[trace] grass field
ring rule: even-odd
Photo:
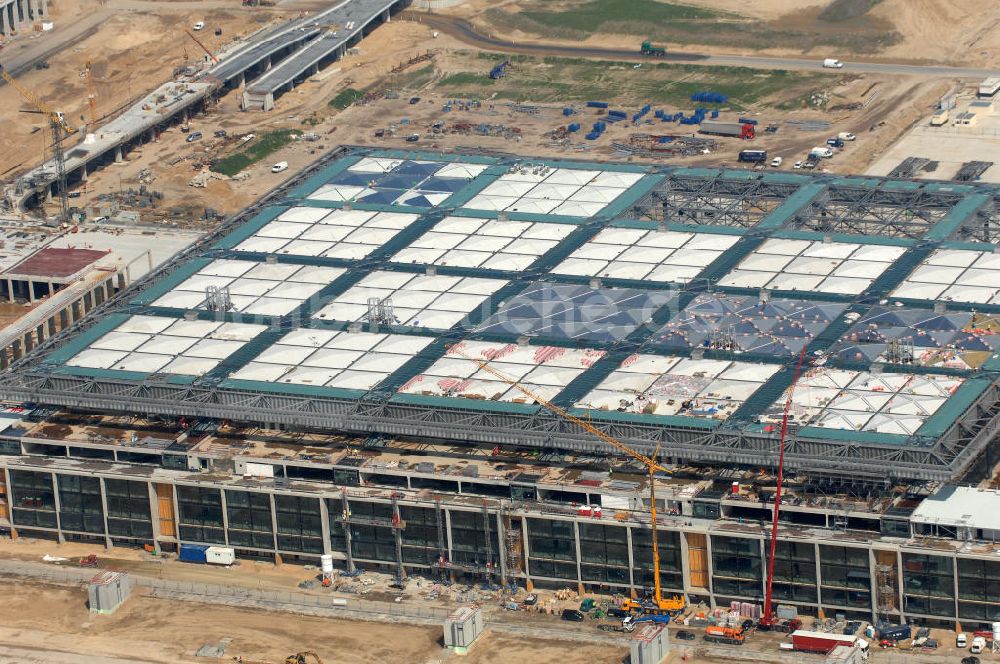
[[[550,38],[574,41],[584,40],[596,34],[632,35],[637,50],[641,40],[650,39],[657,45],[686,44],[713,45],[757,49],[779,46],[808,51],[818,46],[839,48],[855,52],[876,52],[900,39],[889,22],[865,15],[881,0],[833,0],[823,9],[795,11],[794,6],[789,6],[791,20],[762,21],[753,19],[753,13],[731,14],[691,6],[652,0],[519,0],[516,11],[505,7],[489,9],[482,15],[484,27],[507,32],[520,31]]]
[[[588,33],[595,33],[608,23],[636,21],[643,23],[652,29],[669,25],[679,20],[712,19],[721,15],[717,12],[686,5],[673,4],[649,0],[591,0],[585,3],[573,5],[568,11],[525,11],[521,14],[531,20],[550,27],[573,29]]]
[[[548,57],[544,58],[526,58],[516,63],[505,78],[493,81],[481,72],[463,71],[450,73],[435,84],[435,89],[445,95],[462,98],[492,98],[513,101],[547,102],[605,100],[627,105],[662,104],[679,110],[692,109],[695,105],[689,98],[695,92],[709,90],[727,95],[729,100],[725,107],[740,110],[765,102],[777,102],[798,97],[821,85],[821,75],[780,70],[765,71],[734,67],[706,67],[647,62],[641,69],[633,69],[632,64],[581,59]]]
[[[263,134],[254,143],[240,151],[224,158],[212,165],[211,170],[232,177],[248,167],[260,161],[286,145],[303,132],[296,130],[278,130]]]
[[[363,91],[348,87],[342,90],[330,100],[329,105],[339,110],[344,110],[350,106],[364,95]]]

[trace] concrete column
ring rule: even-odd
[[[159,499],[154,486],[153,482],[147,482],[147,486],[150,508],[150,514],[152,529],[154,553],[158,555],[161,553],[159,541],[161,536],[159,506]]]
[[[124,273],[119,272],[116,276],[117,280],[117,290],[123,290],[127,284],[126,277]]]
[[[88,182],[88,170],[87,165],[85,162],[80,169],[80,176],[81,182]]]
[[[282,560],[280,554],[278,553],[277,532],[277,525],[276,510],[274,494],[268,494],[270,503],[273,542],[274,564],[277,566],[282,564]]]
[[[33,333],[30,332],[25,334],[23,338],[25,351],[27,353],[34,349],[34,340]]]
[[[951,556],[953,567],[953,594],[955,599],[954,604],[955,626],[957,633],[962,631],[960,622],[959,611],[959,585],[958,562],[957,556]]]
[[[525,578],[526,580],[526,589],[529,593],[533,591],[533,584],[530,575],[529,555],[530,557],[527,523],[527,518],[523,517],[521,518],[522,540],[522,549]]]
[[[55,317],[53,316],[48,319],[47,322],[48,332],[48,336],[54,336],[57,332],[57,327]]]
[[[626,527],[626,534],[627,552],[629,563],[629,576],[630,596],[635,597],[635,563],[633,555],[633,546],[632,527]]]
[[[113,543],[110,536],[108,521],[108,507],[106,490],[104,478],[99,478],[99,484],[101,499],[103,523],[104,527],[105,543],[106,550],[110,551],[113,547]]]
[[[818,542],[814,544],[814,556],[816,575],[817,607],[819,617],[825,619],[825,613],[823,608],[822,591],[822,577],[820,555],[820,550]]]
[[[689,594],[691,589],[690,576],[690,564],[686,533],[685,531],[678,531],[679,535],[679,540],[681,559],[682,583],[682,588],[685,595]]]
[[[77,300],[71,304],[70,308],[71,312],[72,322],[74,323],[78,321],[82,318],[83,313],[82,308],[83,303],[82,300]]]
[[[10,531],[12,540],[16,540],[18,537],[18,533],[13,521],[13,504],[10,473],[8,468],[3,468],[2,470],[4,477],[4,482],[7,489],[8,503],[9,517],[11,525]]]
[[[708,569],[707,568],[708,580],[708,584],[710,607],[713,611],[716,607],[713,578],[714,576],[714,565],[712,553],[712,536],[708,533],[706,533],[706,553]]]
[[[70,309],[64,308],[59,312],[60,324],[61,329],[65,329],[69,327],[70,323]]]
[[[575,545],[575,558],[578,586],[578,591],[581,595],[585,594],[582,578],[581,559],[581,548],[579,532],[579,523],[575,520],[572,522],[573,526]]]
[[[14,290],[14,285],[12,280],[8,278],[6,280],[8,303],[15,303]]]
[[[323,543],[323,554],[332,554],[332,547],[330,542],[331,536],[329,520],[329,511],[326,498],[320,498],[320,506],[321,528]]]
[[[495,516],[495,522],[498,541],[498,556],[500,576],[500,585],[505,588],[508,576],[508,563],[506,558],[507,550],[505,545],[506,539],[506,530],[499,510]],[[450,544],[449,546],[449,557],[450,555]]]
[[[29,303],[35,304],[34,282],[29,279],[25,282],[27,287],[27,295]]]
[[[35,331],[37,336],[37,343],[42,344],[47,337],[45,324],[44,323],[37,326]]]
[[[58,487],[58,481],[56,473],[52,472],[51,475],[51,479],[54,497],[55,512],[57,528],[57,540],[58,544],[63,544],[65,540],[62,529],[60,511],[61,506]]]
[[[21,343],[21,339],[15,339],[11,345],[11,354],[13,360],[17,360],[23,357],[23,352]]]
[[[222,520],[224,533],[224,539],[226,546],[229,546],[229,542],[228,531],[229,529],[227,503],[225,490],[220,488]]]
[[[9,28],[7,24],[7,7],[0,4],[0,33],[5,35],[9,33]]]
[[[121,145],[115,148],[115,163],[121,163],[123,160],[123,154]]]
[[[386,23],[390,22],[391,16],[390,10],[386,9],[383,13],[383,22]]]
[[[94,296],[93,292],[86,292],[81,299],[83,311],[84,314],[88,313],[94,307]]]
[[[901,623],[906,623],[904,596],[904,586],[903,565],[901,555],[901,551],[897,550],[896,554],[897,560],[897,566],[896,564],[897,574],[898,602]]]

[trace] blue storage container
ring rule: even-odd
[[[714,119],[718,118],[719,114],[719,111],[717,110],[712,110],[710,116],[713,120]]]
[[[199,563],[206,563],[206,552],[209,547],[206,545],[180,545],[179,560],[186,562]]]
[[[568,117],[574,114],[574,110],[573,109],[569,107],[565,107],[563,110],[563,115]]]
[[[572,123],[568,125],[567,130],[570,132],[576,132],[580,130],[581,126],[579,123]]]
[[[758,123],[758,121],[753,119],[745,118],[742,117],[738,119],[738,122],[742,124],[748,124],[756,126]]]
[[[594,101],[588,101],[586,105],[587,107],[592,108],[605,109],[609,106],[608,102]]]

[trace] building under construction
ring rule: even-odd
[[[24,534],[175,550],[181,542],[232,546],[240,557],[279,557],[312,562],[329,552],[347,569],[378,568],[391,573],[490,579],[499,584],[575,587],[639,594],[653,580],[649,482],[656,482],[662,587],[714,605],[761,601],[782,417],[788,402],[786,479],[775,564],[775,598],[804,612],[953,624],[987,622],[1000,615],[999,494],[992,489],[1000,399],[1000,254],[996,250],[1000,188],[978,185],[350,148],[333,153],[74,326],[41,344],[0,377],[0,395],[11,403],[0,438],[5,527]],[[655,459],[670,472],[649,473],[625,448]],[[796,363],[804,351],[805,365],[792,391]]]

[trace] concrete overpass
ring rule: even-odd
[[[48,0],[0,0],[0,34],[8,36],[23,31],[30,32],[32,28],[32,22],[48,16]]]
[[[325,10],[258,33],[221,55],[219,63],[204,71],[162,85],[105,125],[87,134],[73,134],[64,147],[67,182],[69,186],[86,181],[90,172],[106,164],[121,160],[130,149],[156,138],[163,129],[172,124],[185,122],[189,114],[200,109],[208,97],[214,93],[243,86],[247,77],[260,76],[260,88],[267,103],[249,107],[268,109],[272,107],[275,93],[287,89],[297,81],[312,74],[320,67],[343,55],[346,45],[355,43],[376,26],[389,19],[390,13],[404,7],[410,0],[340,0],[337,4]],[[50,160],[19,177],[16,182],[4,188],[3,197],[11,208],[21,210],[35,206],[58,191],[56,162]],[[46,0],[16,0],[20,2],[42,3]],[[0,0],[0,9],[6,10],[6,0]],[[71,144],[74,137],[81,142]]]
[[[243,108],[268,111],[273,108],[276,95],[293,88],[296,83],[314,74],[327,65],[341,58],[349,47],[361,40],[363,36],[382,23],[388,22],[393,11],[397,11],[408,4],[407,0],[355,0],[342,3],[319,17],[314,24],[321,32],[320,36],[304,45],[247,86],[242,99]]]

